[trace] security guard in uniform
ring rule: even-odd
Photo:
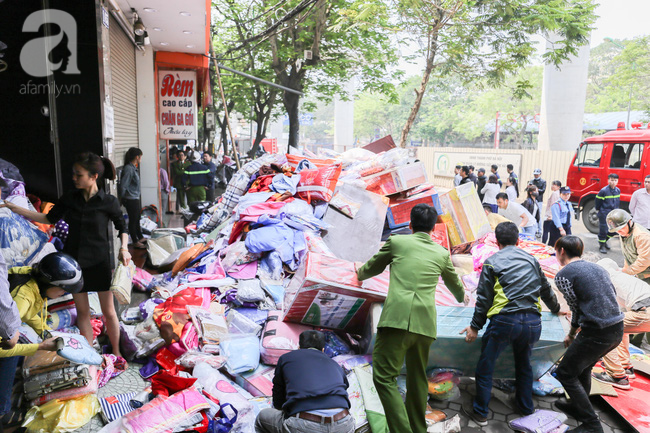
[[[608,214],[612,211],[619,208],[620,204],[620,190],[617,186],[619,178],[618,174],[612,172],[608,177],[608,185],[600,190],[595,199],[595,207],[598,212],[600,227],[598,238],[600,247],[599,250],[601,254],[607,254],[607,252],[610,248],[607,244],[608,239],[613,236],[610,232],[608,227],[607,218]]]

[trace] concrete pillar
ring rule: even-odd
[[[343,100],[337,95],[334,101],[334,124],[335,128],[334,143],[334,150],[338,152],[343,152],[346,150],[351,149],[354,144],[354,83],[352,79],[343,86],[348,95],[349,100]]]
[[[580,48],[578,55],[571,58],[562,64],[559,70],[554,65],[546,65],[544,71],[540,119],[539,142],[538,150],[557,150],[568,151],[575,150],[581,141],[583,125],[590,51],[590,46],[586,45]],[[547,50],[552,49],[552,41],[560,40],[559,36],[552,36],[547,44]]]
[[[141,200],[143,206],[154,204],[161,212],[159,184],[159,148],[157,140],[156,95],[157,81],[154,66],[154,53],[151,45],[146,45],[144,51],[136,50],[137,99],[138,105],[138,121],[139,147],[143,153],[140,169],[141,181]]]

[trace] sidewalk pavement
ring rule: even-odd
[[[432,408],[442,410],[447,414],[447,418],[451,418],[456,414],[460,414],[461,422],[461,432],[476,432],[497,433],[514,432],[507,423],[512,420],[521,417],[494,396],[494,388],[489,407],[488,426],[481,427],[469,419],[461,410],[462,404],[471,404],[475,391],[474,378],[463,377],[459,386],[462,394],[457,399],[450,401],[437,401],[430,398],[429,403]],[[635,431],[623,418],[600,397],[596,396],[591,399],[592,403],[602,421],[604,433],[626,433]],[[538,397],[533,395],[533,399],[536,409],[554,410],[553,403],[559,397],[551,396]],[[570,417],[566,424],[573,428],[578,425],[576,420]]]
[[[463,414],[461,408],[462,404],[470,404],[474,394],[474,378],[463,377],[459,386],[462,394],[457,399],[450,401],[439,401],[431,399],[429,403],[432,408],[444,411],[449,419],[459,413],[461,420],[461,432],[509,433],[514,431],[506,424],[513,419],[521,417],[499,400],[493,396],[489,406],[491,410],[488,419],[488,426],[480,427]],[[129,392],[140,392],[145,388],[147,383],[140,377],[139,372],[141,364],[130,363],[128,371],[113,379],[105,386],[98,391],[98,397],[104,397]],[[635,431],[623,418],[600,397],[592,397],[592,402],[603,424],[604,433],[630,433]],[[82,428],[75,431],[75,433],[94,433],[100,430],[104,425],[100,414],[93,418],[91,422]],[[549,396],[541,397],[533,396],[536,409],[547,409],[554,410],[552,406],[557,397]],[[576,419],[570,418],[566,423],[572,428],[577,426]]]

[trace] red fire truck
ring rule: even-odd
[[[620,176],[618,186],[621,191],[621,207],[627,210],[632,193],[644,186],[643,180],[650,172],[648,165],[650,158],[650,123],[647,129],[642,129],[642,123],[631,123],[632,129],[626,129],[624,123],[620,122],[617,129],[599,136],[587,138],[580,145],[568,171],[567,178],[567,185],[573,190],[570,200],[576,211],[576,219],[581,213],[585,227],[593,233],[599,233],[599,223],[595,206],[595,198],[600,189],[607,185],[609,173],[616,173]]]

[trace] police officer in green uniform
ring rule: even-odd
[[[177,191],[176,200],[176,208],[177,212],[181,208],[187,206],[183,178],[186,168],[191,164],[187,159],[184,151],[181,150],[177,152],[177,160],[170,163],[170,168],[172,180],[172,184]]]
[[[459,302],[468,301],[461,281],[452,265],[449,251],[432,241],[430,234],[434,227],[438,215],[434,208],[424,204],[418,204],[412,209],[410,227],[414,234],[391,236],[376,255],[356,271],[360,281],[379,274],[390,265],[390,279],[389,290],[379,322],[373,353],[373,381],[386,414],[388,426],[391,433],[425,433],[427,429],[425,417],[428,393],[426,370],[430,346],[436,338],[436,311],[435,296],[437,282],[440,276]],[[407,372],[407,394],[405,404],[397,387],[396,380],[405,361]]]

